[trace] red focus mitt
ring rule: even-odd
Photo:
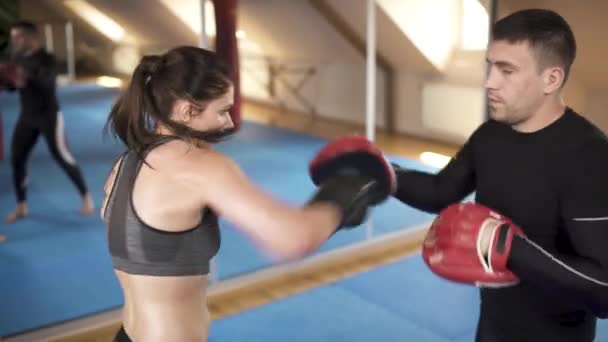
[[[498,213],[484,206],[474,203],[457,203],[449,206],[440,212],[434,221],[424,241],[422,253],[423,259],[432,272],[445,279],[461,283],[472,284],[477,286],[498,287],[514,285],[519,282],[518,277],[507,269],[507,262],[511,249],[513,239],[515,235],[525,236],[522,230],[509,219]]]
[[[365,138],[357,136],[348,136],[330,142],[319,151],[309,165],[309,170],[312,182],[320,188],[310,202],[327,201],[338,206],[343,214],[342,226],[356,226],[363,223],[368,207],[382,202],[392,195],[396,190],[396,177],[391,165],[384,157],[383,152]]]
[[[24,76],[23,69],[18,65],[14,63],[0,63],[0,85],[11,87],[19,87],[23,84],[24,80]]]
[[[358,136],[347,136],[333,141],[324,146],[310,163],[309,168],[311,179],[316,186],[320,185],[328,179],[340,176],[359,176],[369,178],[375,182],[378,193],[377,197],[374,201],[374,204],[381,202],[393,194],[396,190],[397,186],[395,173],[391,165],[385,158],[381,150],[364,137]]]

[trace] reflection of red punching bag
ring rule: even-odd
[[[3,134],[2,117],[2,113],[0,110],[0,161],[3,160],[4,160],[4,148],[3,141],[4,139]]]
[[[234,86],[234,105],[231,114],[236,130],[241,126],[241,103],[239,69],[239,56],[236,36],[237,18],[237,12],[238,0],[212,0],[214,5],[216,26],[216,33],[215,50],[229,65],[231,69]]]

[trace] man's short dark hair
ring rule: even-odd
[[[564,68],[565,75],[564,84],[567,79],[576,55],[576,43],[574,35],[569,25],[565,19],[554,11],[543,9],[527,9],[515,12],[501,19],[494,24],[492,31],[492,41],[499,41],[503,40],[513,43],[527,42],[536,52],[539,68],[544,69],[545,67],[558,65]]]
[[[22,30],[31,35],[35,35],[38,34],[38,30],[36,25],[33,23],[29,21],[23,20],[15,22],[11,25],[11,29],[18,29]]]

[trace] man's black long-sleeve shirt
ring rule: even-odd
[[[497,289],[481,288],[481,322],[503,341],[592,341],[595,333],[596,316],[608,318],[608,140],[602,132],[579,114],[568,108],[563,116],[542,130],[531,133],[517,132],[507,125],[492,121],[481,124],[453,159],[437,175],[414,171],[398,171],[399,188],[395,197],[405,203],[422,210],[435,213],[475,192],[476,202],[492,208],[510,218],[523,229],[527,237],[514,239],[508,266],[522,281],[517,286]]]

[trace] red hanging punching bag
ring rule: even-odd
[[[4,139],[3,134],[2,117],[2,113],[0,110],[0,161],[4,160],[4,142],[3,144]]]
[[[231,76],[234,86],[234,105],[231,112],[231,117],[235,125],[235,129],[239,129],[241,124],[241,102],[239,74],[239,58],[237,41],[236,37],[237,19],[237,12],[238,0],[212,0],[214,5],[216,28],[216,53],[222,57],[228,64],[231,70]]]

